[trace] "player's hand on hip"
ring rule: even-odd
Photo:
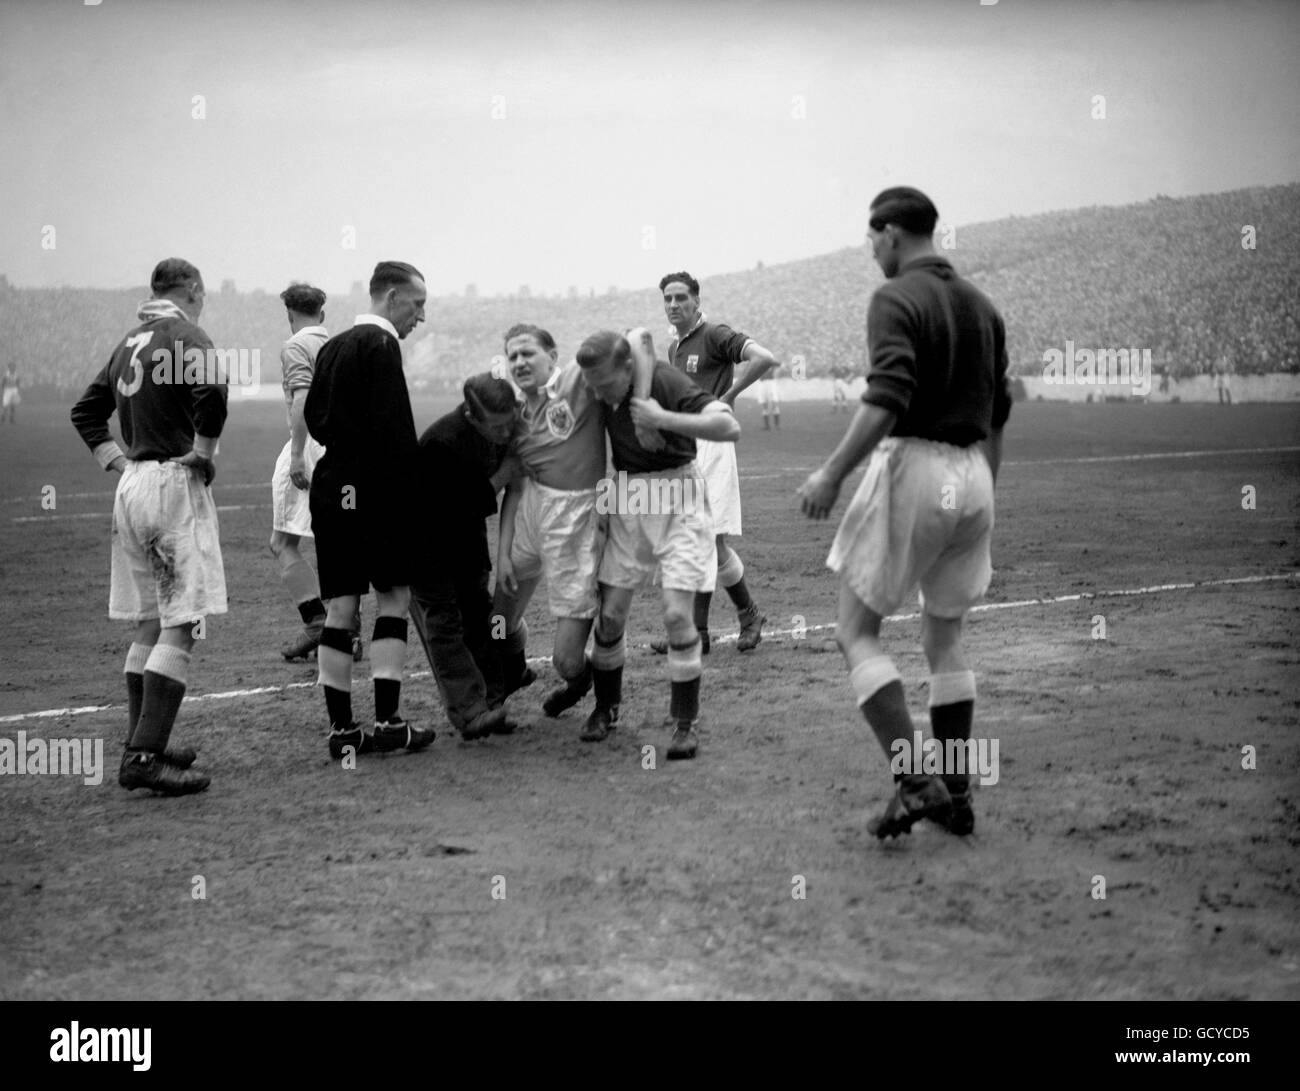
[[[184,455],[170,460],[201,473],[204,486],[209,486],[214,478],[216,470],[214,461],[194,451],[190,451]]]
[[[822,468],[811,474],[796,492],[802,499],[801,507],[804,514],[813,519],[826,519],[837,500],[840,489],[840,483],[836,481]]]
[[[307,469],[305,457],[300,456],[291,458],[289,472],[290,479],[293,485],[302,491],[310,488],[310,475]]]
[[[656,429],[662,426],[665,416],[665,411],[654,398],[647,398],[643,399],[632,397],[630,404],[631,417],[634,424],[638,429],[644,427]]]

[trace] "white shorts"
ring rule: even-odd
[[[764,409],[779,405],[779,397],[775,381],[759,382],[760,402]]]
[[[517,579],[534,579],[544,576],[547,582],[548,604],[551,615],[556,618],[594,618],[597,608],[597,572],[605,542],[603,520],[596,514],[596,489],[569,491],[550,488],[526,478],[516,515],[511,557]]]
[[[742,532],[741,507],[737,459],[734,443],[720,443],[697,439],[696,463],[707,484],[709,504],[714,522],[714,534],[740,536]]]
[[[162,627],[174,627],[228,611],[216,507],[210,489],[203,485],[198,473],[174,462],[128,461],[116,489],[111,559],[110,619],[133,621],[160,619]]]
[[[3,407],[7,408],[21,404],[20,388],[9,388],[4,390],[3,395]]]
[[[897,611],[919,584],[923,611],[939,618],[959,618],[983,597],[992,575],[990,547],[994,516],[992,473],[980,445],[963,448],[915,438],[887,438],[874,450],[867,471],[842,520],[826,564],[845,580],[864,605],[884,617]]]
[[[272,477],[273,507],[273,531],[303,537],[313,537],[309,501],[310,489],[298,489],[290,479],[291,441],[287,441],[278,457]],[[326,449],[309,435],[304,445],[304,458],[309,476],[314,473],[315,466]]]
[[[716,578],[716,553],[708,488],[694,462],[677,469],[627,475],[629,487],[636,479],[659,480],[682,478],[685,496],[685,483],[689,481],[694,502],[682,505],[683,511],[653,514],[628,514],[617,510],[609,514],[608,537],[599,569],[599,580],[609,586],[637,590],[658,568],[663,587],[673,590],[703,591],[711,588]]]

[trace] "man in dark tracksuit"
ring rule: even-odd
[[[1000,460],[1002,430],[1010,413],[1005,326],[993,304],[934,250],[931,237],[939,215],[929,198],[909,186],[884,190],[871,204],[869,236],[875,257],[888,281],[873,295],[868,312],[869,375],[857,414],[834,454],[800,488],[805,514],[825,519],[846,476],[869,454],[872,460],[845,514],[826,563],[842,577],[836,637],[846,660],[856,701],[888,757],[897,787],[889,805],[867,828],[881,839],[907,832],[921,818],[930,817],[958,836],[974,832],[970,779],[975,679],[960,644],[964,615],[986,592],[992,573],[990,547],[994,518],[993,487]],[[944,750],[940,776],[915,767],[914,733],[901,677],[879,640],[882,620],[901,606],[920,585],[923,647],[929,666],[929,710],[934,739]]]
[[[518,468],[516,459],[506,457],[519,418],[513,389],[508,382],[485,373],[466,380],[463,404],[431,425],[420,439],[418,488],[428,526],[421,538],[426,544],[412,589],[414,599],[411,616],[427,654],[450,721],[465,740],[513,731],[504,710],[504,698],[521,684],[522,648],[514,658],[497,644],[508,634],[493,631],[489,578],[491,569],[485,521],[497,511],[496,495]]]

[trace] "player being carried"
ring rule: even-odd
[[[665,274],[659,285],[665,312],[676,333],[668,348],[669,363],[729,408],[733,408],[737,396],[777,364],[774,355],[752,338],[721,323],[709,323],[700,309],[700,283],[686,271]],[[745,566],[726,538],[742,535],[742,519],[737,460],[734,442],[716,443],[705,436],[697,444],[696,461],[707,485],[717,547],[711,575],[694,599],[694,624],[700,633],[704,655],[710,648],[708,619],[712,596],[717,583],[721,583],[736,607],[740,629],[736,647],[743,652],[757,647],[762,638],[762,625],[766,620],[752,600],[744,578]],[[667,651],[667,643],[657,640],[651,648],[660,655]],[[742,375],[735,377],[736,364],[748,363]]]
[[[650,398],[633,398],[633,349],[628,337],[647,362],[655,359],[649,331],[635,330],[627,337],[608,330],[589,336],[576,355],[584,380],[599,400],[617,477],[616,488],[606,489],[610,510],[609,531],[598,573],[600,601],[591,660],[596,703],[582,737],[597,742],[616,726],[621,699],[626,625],[633,595],[658,566],[661,575],[664,622],[667,630],[670,715],[675,730],[666,755],[672,760],[695,757],[700,702],[701,638],[694,621],[694,596],[710,583],[714,546],[710,496],[696,463],[696,442],[735,443],[741,431],[728,403],[716,398],[669,365],[654,363]],[[638,425],[662,432],[664,447],[650,452],[637,439]]]
[[[329,337],[324,321],[325,292],[306,284],[293,284],[280,295],[286,308],[291,334],[281,348],[282,381],[290,434],[276,462],[272,477],[273,529],[269,546],[279,565],[281,579],[302,619],[305,631],[295,643],[283,649],[281,655],[289,661],[315,657],[327,615],[321,597],[316,573],[300,552],[301,538],[312,538],[309,496],[310,479],[325,448],[309,435],[303,414],[319,351]],[[354,661],[361,660],[360,611],[350,625]]]
[[[990,544],[994,518],[993,485],[1000,459],[1001,433],[1010,412],[1004,323],[991,302],[933,250],[932,235],[939,213],[921,191],[900,186],[880,192],[870,207],[869,240],[887,281],[870,299],[867,324],[870,371],[857,413],[833,455],[801,485],[802,510],[814,520],[827,517],[849,472],[870,455],[868,469],[842,520],[826,564],[841,576],[836,639],[845,657],[855,698],[894,770],[895,793],[885,812],[867,827],[881,839],[907,832],[918,819],[929,816],[959,836],[973,832],[968,759],[976,688],[961,642],[963,616],[983,596],[991,576]],[[914,735],[901,676],[880,642],[881,621],[902,605],[919,584],[921,592],[921,641],[930,669],[929,713],[934,736],[955,758],[960,743],[964,757],[960,768],[944,767],[942,779],[894,761],[912,750]]]
[[[190,794],[208,788],[209,778],[190,769],[197,756],[191,748],[167,748],[186,689],[197,622],[228,610],[215,504],[210,490],[217,444],[227,416],[227,385],[209,363],[213,344],[197,323],[204,305],[205,289],[198,269],[180,258],[160,261],[151,277],[152,298],[139,305],[138,324],[123,339],[72,410],[71,421],[102,467],[120,473],[114,501],[109,618],[136,622],[136,632],[125,661],[128,727],[118,784],[127,789],[147,788],[164,795]],[[125,451],[112,439],[107,423],[116,410]]]
[[[527,628],[522,616],[542,576],[546,577],[549,610],[556,623],[552,662],[565,684],[547,696],[542,709],[554,718],[578,703],[592,687],[592,672],[585,651],[597,609],[597,571],[604,545],[603,520],[596,507],[598,485],[606,473],[606,443],[600,404],[586,384],[576,360],[561,367],[552,334],[536,325],[518,324],[506,332],[504,349],[511,375],[524,396],[520,428],[512,445],[524,471],[507,488],[501,510],[494,613],[504,618],[505,635],[502,645],[507,681],[524,675]],[[634,396],[648,395],[654,361],[635,354]],[[647,449],[662,449],[665,440],[649,427],[637,431]]]

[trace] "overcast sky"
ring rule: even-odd
[[[0,269],[15,285],[139,286],[159,257],[177,254],[198,264],[213,289],[224,279],[277,292],[293,278],[342,291],[386,257],[417,263],[434,293],[459,292],[473,282],[482,294],[652,285],[664,270],[687,267],[701,276],[820,254],[862,241],[869,198],[890,183],[923,187],[951,223],[1294,181],[1300,173],[1300,3],[1111,2],[1063,0],[748,3],[708,2],[467,3],[133,0],[2,0],[0,12]]]

